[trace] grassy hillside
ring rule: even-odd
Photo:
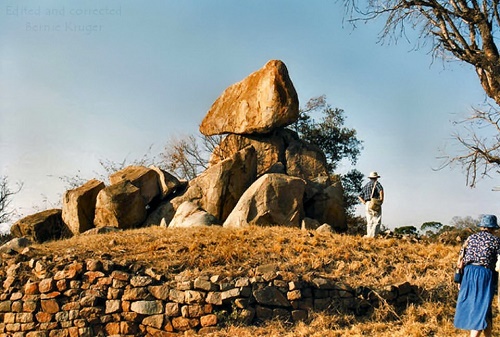
[[[396,239],[373,239],[341,234],[318,233],[278,227],[259,228],[255,227],[237,230],[218,227],[181,229],[152,227],[116,233],[75,237],[70,239],[34,246],[33,254],[39,255],[91,257],[110,256],[115,260],[132,260],[153,267],[170,278],[181,272],[196,275],[204,273],[232,276],[249,275],[256,266],[271,263],[277,264],[283,273],[301,274],[305,280],[314,275],[326,276],[355,288],[363,286],[376,290],[407,281],[419,287],[420,302],[399,311],[388,305],[381,305],[368,315],[360,316],[336,312],[314,313],[309,322],[292,325],[276,322],[257,327],[227,326],[212,336],[441,336],[464,336],[465,332],[453,328],[453,317],[457,291],[456,285],[452,283],[453,265],[460,247],[438,243],[422,243]],[[500,320],[495,319],[494,333],[500,333]],[[498,311],[494,305],[494,315]]]

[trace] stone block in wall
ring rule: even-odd
[[[121,300],[107,300],[105,303],[105,313],[108,314],[115,313],[121,311]]]
[[[314,278],[311,282],[313,286],[317,288],[318,289],[328,289],[326,290],[336,289],[335,282],[334,284],[333,280],[324,278]]]
[[[120,335],[120,322],[109,322],[111,323],[107,323],[104,327],[104,330],[108,336],[115,335]]]
[[[11,324],[16,322],[16,314],[12,312],[8,313],[5,313],[4,317],[3,322],[7,324]]]
[[[203,302],[205,297],[205,293],[198,291],[191,290],[187,290],[185,293],[185,303],[189,304],[194,303],[199,303]]]
[[[115,270],[111,273],[111,277],[116,280],[125,281],[129,281],[130,277],[130,274],[127,273],[122,271],[116,270]]]
[[[10,300],[5,300],[7,301],[1,301],[0,304],[0,312],[9,312],[11,311],[11,307],[12,303]]]
[[[294,290],[287,292],[287,299],[290,301],[298,300],[302,298],[302,294],[300,290],[296,289],[298,290]]]
[[[221,292],[209,292],[207,295],[206,300],[205,298],[206,303],[217,305],[222,305],[222,297]]]
[[[99,322],[99,318],[103,313],[103,308],[93,307],[85,307],[80,310],[79,315],[81,317],[87,320],[90,324],[97,323]]]
[[[237,321],[242,324],[247,325],[251,324],[256,315],[256,311],[254,308],[250,307],[246,309],[243,309],[238,312]]]
[[[20,301],[14,301],[12,304],[12,311],[14,312],[18,312],[16,313],[22,312],[22,302]]]
[[[136,301],[131,303],[131,311],[141,314],[147,315],[151,315],[160,314],[164,311],[162,302],[160,301],[148,301],[143,300],[139,301]]]
[[[123,312],[119,315],[123,318],[123,321],[133,322],[138,323],[142,321],[143,317],[144,316],[140,314],[135,312]]]
[[[308,311],[306,310],[292,310],[291,315],[292,319],[294,322],[305,321],[308,319]]]
[[[48,337],[48,332],[46,331],[31,331],[26,333],[26,337]]]
[[[250,286],[247,286],[239,288],[240,290],[240,296],[247,298],[251,297],[252,295],[252,287]]]
[[[122,297],[122,300],[126,301],[143,300],[152,300],[152,296],[146,287],[141,287],[137,288],[128,288],[124,289]]]
[[[142,324],[146,326],[151,327],[158,329],[161,329],[162,325],[163,327],[164,317],[165,319],[164,315],[160,314],[158,315],[154,315],[146,317],[142,320]]]
[[[46,300],[41,300],[41,308],[43,312],[51,314],[55,314],[55,313],[59,312],[60,308],[58,302],[54,299],[48,299]]]
[[[55,282],[53,278],[48,278],[40,281],[38,287],[40,293],[47,293],[55,290]]]
[[[202,290],[207,291],[213,291],[217,290],[217,286],[213,283],[207,278],[201,277],[199,277],[195,279],[193,285],[194,289]]]
[[[39,282],[32,282],[31,280],[27,280],[29,281],[24,285],[24,294],[27,295],[32,295],[39,294],[39,291],[38,286]]]
[[[283,293],[279,291],[276,287],[272,286],[268,286],[262,289],[258,289],[253,292],[254,297],[259,304],[264,305],[284,307],[291,307],[290,302],[286,298]]]
[[[130,280],[130,284],[134,287],[145,287],[150,285],[153,281],[151,277],[142,275],[135,275],[137,276],[132,276],[132,278]]]
[[[312,310],[314,307],[314,301],[312,297],[310,298],[303,298],[303,299],[298,301],[298,307],[299,309],[308,310]]]
[[[174,317],[181,316],[180,305],[179,303],[174,302],[170,302],[165,304],[165,314],[170,317]]]
[[[64,270],[59,271],[54,274],[54,280],[66,279],[71,280],[72,280],[78,277],[84,271],[84,267],[83,263],[75,261],[74,262],[66,266],[65,266]]]
[[[314,305],[313,307],[315,311],[323,311],[328,309],[332,303],[332,302],[331,298],[315,298],[314,301]]]
[[[241,277],[237,279],[236,278],[234,286],[239,288],[244,287],[249,287],[250,285],[250,279],[246,277]]]
[[[171,320],[173,326],[175,330],[180,331],[187,331],[197,327],[200,323],[199,319],[194,318],[176,317]]]
[[[283,321],[290,321],[291,319],[291,314],[289,310],[282,308],[274,308],[272,318],[275,319]]]
[[[110,300],[121,299],[123,295],[123,289],[111,287],[109,287],[108,290],[107,295],[107,299]]]
[[[267,307],[261,306],[262,305],[257,305],[255,309],[255,315],[258,319],[263,320],[269,320],[273,318],[273,310]]]
[[[205,315],[200,317],[200,323],[202,327],[216,326],[218,322],[217,317],[215,314],[208,314],[210,315]]]
[[[224,301],[233,299],[239,297],[241,294],[241,290],[238,288],[232,288],[225,291],[221,292],[221,300]]]
[[[313,289],[313,297],[316,298],[326,298],[330,297],[330,293],[329,290],[325,289]]]
[[[33,300],[26,300],[23,302],[23,306],[22,311],[25,312],[33,313],[37,311],[38,309],[38,302]]]
[[[151,286],[150,286],[147,288],[148,290],[156,299],[161,300],[166,300],[168,297],[170,289],[169,289],[168,285],[164,284],[163,285]]]
[[[183,304],[185,303],[185,293],[186,292],[175,289],[171,289],[169,293],[169,300],[175,302]]]

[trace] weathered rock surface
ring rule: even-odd
[[[304,207],[306,216],[317,220],[322,224],[328,224],[336,231],[344,232],[347,228],[347,223],[344,205],[344,195],[343,188],[340,181],[336,180],[333,184],[327,185],[315,184],[317,191],[307,202],[306,200]]]
[[[62,218],[64,222],[75,236],[86,231],[94,227],[95,209],[96,201],[98,193],[105,187],[104,183],[98,180],[92,179],[80,187],[66,191],[63,197],[62,214]]]
[[[158,175],[158,181],[161,195],[161,199],[163,199],[175,192],[178,188],[182,186],[182,183],[175,177],[171,174],[155,166],[150,166],[149,168],[155,171]]]
[[[318,147],[297,138],[291,141],[286,149],[286,171],[288,175],[299,177],[307,180],[311,180],[320,176],[324,176],[328,177],[329,175],[326,163],[326,158],[323,152]]]
[[[220,144],[213,152],[210,158],[210,165],[214,165],[223,160],[233,155],[238,151],[250,145],[255,148],[257,155],[257,174],[260,175],[270,170],[272,166],[279,162],[284,163],[285,161],[285,145],[284,138],[282,134],[283,130],[280,129],[269,134],[263,135],[258,134],[252,135],[242,135],[230,134],[226,136]]]
[[[10,230],[13,237],[27,237],[33,241],[39,243],[51,240],[55,240],[71,236],[71,233],[62,220],[62,209],[51,209],[30,215],[21,219],[12,225]]]
[[[224,227],[235,228],[245,227],[250,225],[269,226],[275,225],[300,228],[302,220],[304,216],[303,203],[303,199],[306,183],[302,179],[282,174],[265,174],[249,187],[241,197],[238,203],[223,224]]]
[[[147,204],[151,202],[154,198],[160,195],[160,188],[159,175],[157,171],[143,166],[129,166],[125,168],[112,174],[109,178],[111,185],[124,181],[128,180],[136,187],[140,190],[141,195],[144,199],[144,203]]]
[[[228,133],[240,134],[267,133],[278,127],[289,125],[297,120],[299,113],[299,106],[298,97],[285,65],[281,60],[271,60],[261,69],[251,74],[243,80],[228,87],[213,104],[200,125],[200,132],[205,135],[214,135]]]
[[[254,182],[256,178],[257,162],[255,149],[250,146],[236,153],[231,157],[209,168],[197,177],[189,182],[189,186],[186,192],[181,196],[171,199],[175,210],[185,201],[192,201],[207,212],[211,214],[221,221],[225,220],[236,204],[245,190]]]
[[[101,190],[98,195],[96,205],[96,214],[94,223],[96,227],[104,227],[108,226],[117,227],[121,229],[127,229],[136,227],[146,219],[146,206],[140,190],[127,180],[123,180],[113,185],[111,185]]]
[[[168,227],[174,228],[177,227],[194,227],[215,225],[219,224],[218,219],[213,216],[202,209],[194,203],[189,201],[185,201],[178,207],[176,212]]]
[[[325,155],[318,147],[310,144],[300,139],[296,132],[285,128],[279,128],[267,134],[242,135],[230,134],[224,138],[220,145],[213,152],[210,159],[210,164],[213,165],[226,158],[245,147],[251,145],[256,149],[257,155],[257,171],[258,175],[271,172],[279,164],[284,165],[284,172],[291,176],[295,176],[308,180],[314,179],[320,176],[329,176]]]
[[[15,238],[11,240],[10,240],[1,246],[0,247],[0,252],[4,253],[8,253],[15,252],[19,253],[26,247],[30,246],[33,243],[28,238],[24,237],[19,237],[21,238]]]

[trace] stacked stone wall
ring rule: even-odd
[[[200,333],[210,332],[232,323],[251,324],[277,318],[288,322],[306,321],[312,311],[327,311],[333,309],[363,315],[382,301],[394,306],[405,305],[418,299],[416,288],[408,283],[388,286],[379,292],[366,287],[353,288],[324,277],[309,277],[307,281],[299,276],[280,272],[275,265],[262,266],[250,271],[251,277],[226,277],[201,273],[197,276],[191,276],[186,273],[174,276],[167,273],[159,273],[151,268],[145,268],[134,262],[117,263],[106,259],[79,261],[75,258],[72,262],[55,264],[47,259],[13,262],[2,271],[3,288],[0,294],[0,336],[52,337],[59,336],[177,336],[188,330],[194,330]]]

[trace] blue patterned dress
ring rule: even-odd
[[[498,255],[500,254],[500,239],[487,231],[481,231],[470,236],[465,250],[464,259],[465,266],[464,273],[458,296],[454,320],[454,324],[456,328],[467,330],[484,330],[492,319],[491,304],[495,293],[494,270]]]

